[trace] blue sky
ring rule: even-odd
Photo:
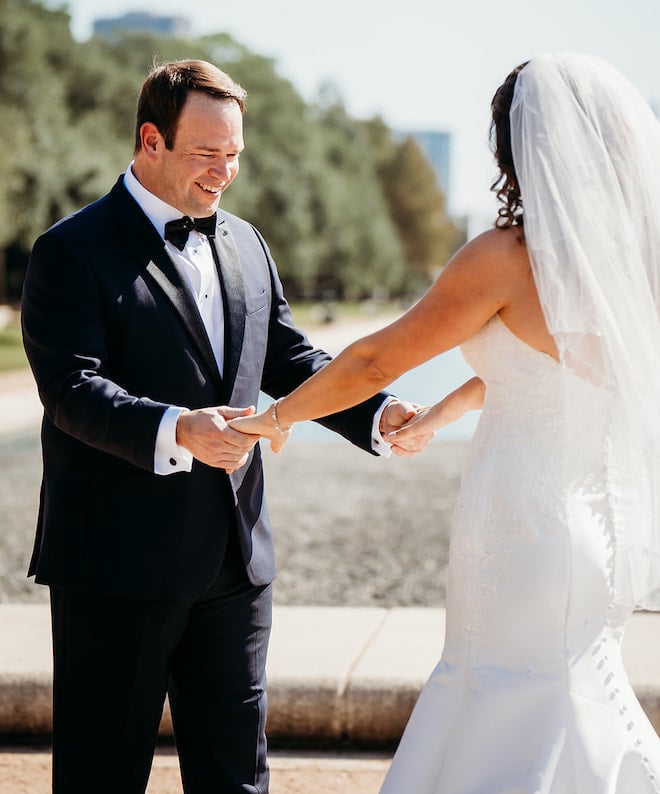
[[[328,3],[311,0],[218,0],[197,2],[180,0],[71,0],[67,4],[52,0],[51,5],[66,5],[72,15],[74,36],[83,40],[90,35],[92,19],[137,10],[185,16],[191,21],[193,34],[226,31],[256,52],[273,58],[280,73],[290,79],[306,99],[314,99],[319,86],[328,79],[337,85],[349,112],[356,117],[382,116],[389,125],[398,129],[441,129],[453,133],[451,210],[476,217],[476,225],[493,214],[495,203],[488,189],[495,172],[487,142],[490,98],[511,67],[537,53],[547,51],[580,51],[606,58],[638,87],[655,109],[660,111],[660,0],[560,0],[537,2],[502,3],[495,0],[334,0]]]

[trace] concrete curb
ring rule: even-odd
[[[381,743],[398,741],[420,689],[441,654],[444,629],[444,609],[408,608],[276,607],[268,665],[269,693],[269,734],[270,740]],[[48,734],[51,729],[51,678],[52,672],[49,607],[41,604],[0,604],[0,734]],[[628,624],[623,655],[635,691],[656,730],[660,732],[660,613],[635,613]],[[161,726],[161,736],[171,736],[171,722],[167,708]]]

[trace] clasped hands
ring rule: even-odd
[[[252,449],[258,440],[258,436],[250,436],[231,427],[230,422],[239,417],[249,417],[255,413],[255,408],[251,406],[246,408],[234,408],[226,406],[217,406],[181,412],[176,425],[176,440],[179,445],[189,450],[194,458],[212,467],[224,469],[229,474],[245,465]]]
[[[425,408],[414,403],[392,399],[382,412],[379,424],[379,431],[383,439],[391,444],[391,450],[400,457],[409,458],[422,451],[433,437],[434,433],[426,428],[415,429],[412,433],[404,430]],[[276,422],[270,407],[263,412],[246,416],[230,421],[230,426],[255,438],[267,438],[273,451],[277,453],[283,448],[292,432],[291,428],[283,430]]]
[[[269,439],[273,452],[280,452],[291,434],[290,430],[282,433],[277,430],[273,422],[270,408],[256,415],[254,406],[239,408],[217,406],[182,412],[178,419],[176,433],[177,443],[189,450],[196,459],[210,466],[225,469],[229,474],[246,464],[251,450],[261,437]],[[410,458],[422,451],[433,437],[434,432],[429,430],[421,423],[419,428],[413,426],[415,420],[425,409],[421,406],[410,402],[393,399],[385,408],[380,418],[379,429],[384,440],[390,443],[392,452],[402,458]]]

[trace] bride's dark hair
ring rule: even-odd
[[[523,225],[522,200],[514,165],[511,146],[511,136],[509,112],[512,103],[515,85],[518,75],[528,62],[523,62],[512,71],[495,93],[491,104],[492,118],[490,129],[490,141],[500,173],[491,186],[497,198],[503,205],[498,210],[498,217],[495,223],[496,228],[504,229]]]

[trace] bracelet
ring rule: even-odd
[[[283,428],[280,424],[278,420],[277,411],[277,407],[279,400],[277,400],[272,403],[271,410],[271,415],[274,425],[276,431],[282,436],[286,435],[292,429],[292,423]]]

